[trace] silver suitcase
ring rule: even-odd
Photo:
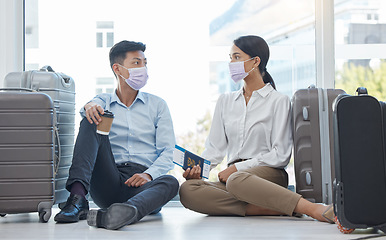
[[[332,184],[335,177],[333,146],[332,104],[335,98],[340,94],[345,92],[339,89],[326,89],[311,87],[310,88],[297,90],[292,98],[293,112],[294,150],[294,161],[296,184],[296,192],[300,194],[306,199],[312,202],[332,204]]]
[[[54,119],[54,110],[53,103],[50,97],[43,93],[11,92],[0,92],[0,215],[5,216],[6,214],[38,212],[39,216],[41,222],[47,222],[51,215],[51,208],[54,202],[54,128],[55,124]]]
[[[75,85],[74,81],[71,77],[64,74],[55,72],[50,66],[46,66],[38,70],[19,72],[12,72],[7,75],[4,80],[4,88],[10,90],[15,90],[20,89],[22,90],[42,92],[50,96],[54,104],[57,119],[56,119],[60,143],[56,145],[56,155],[58,155],[60,160],[59,168],[56,176],[55,177],[55,203],[62,203],[66,201],[69,194],[65,188],[65,184],[68,177],[69,169],[71,165],[75,136]]]

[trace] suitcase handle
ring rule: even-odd
[[[54,108],[53,118],[54,122],[53,127],[55,138],[58,148],[58,153],[56,156],[56,150],[55,148],[54,163],[54,173],[55,179],[58,172],[61,158],[61,147],[59,133],[57,118],[57,114],[55,109]]]
[[[40,70],[41,71],[51,72],[55,72],[51,66],[47,65],[43,66]]]
[[[44,66],[38,71],[51,72],[55,73],[61,77],[62,78],[62,82],[63,86],[68,88],[69,86],[70,88],[70,79],[72,79],[68,76],[62,73],[56,73],[53,69],[51,66],[47,65]]]
[[[62,79],[62,84],[66,87],[68,88],[71,85],[70,82],[71,77],[68,76],[62,73],[60,75]]]
[[[61,158],[61,146],[60,141],[58,128],[55,126],[54,128],[55,138],[57,142],[58,148],[58,155],[55,154],[54,165],[54,175],[56,176],[58,172],[59,168],[59,166]]]

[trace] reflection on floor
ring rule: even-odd
[[[300,218],[290,217],[268,217],[264,216],[256,217],[212,217],[196,213],[183,208],[180,204],[174,203],[167,206],[162,209],[161,213],[151,216],[147,216],[138,223],[133,225],[127,226],[117,231],[112,231],[90,227],[87,225],[86,221],[70,224],[56,224],[52,217],[58,212],[58,208],[53,208],[53,213],[48,223],[39,223],[37,213],[7,215],[0,219],[0,231],[1,239],[126,239],[135,239],[139,240],[156,239],[180,240],[199,239],[199,240],[214,239],[225,240],[230,239],[234,240],[243,239],[371,239],[386,239],[386,235],[369,229],[360,231],[356,230],[354,233],[347,235],[341,234],[335,225],[315,221],[307,217]]]

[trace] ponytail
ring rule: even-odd
[[[274,81],[270,74],[267,71],[265,67],[263,74],[262,75],[264,83],[270,83],[272,87],[276,90],[275,82]]]

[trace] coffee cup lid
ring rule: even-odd
[[[105,110],[103,115],[100,116],[111,118],[114,118],[114,114],[111,112],[107,110]]]

